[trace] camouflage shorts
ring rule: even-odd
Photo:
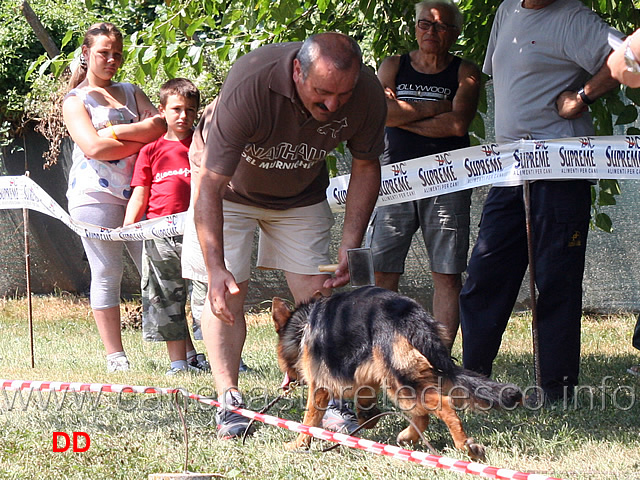
[[[196,280],[190,280],[191,288],[191,310],[193,322],[192,327],[193,335],[193,339],[198,340],[203,340],[201,325],[201,317],[207,294],[207,283]]]
[[[160,239],[144,240],[144,246],[142,272],[143,339],[149,341],[168,341],[185,340],[188,336],[188,328],[185,309],[188,292],[188,280],[182,278],[181,267],[182,235]]]

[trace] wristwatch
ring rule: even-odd
[[[580,88],[578,92],[577,92],[582,101],[585,105],[590,105],[594,103],[595,101],[588,97],[586,94],[583,86],[583,88]]]
[[[630,39],[627,39],[625,43],[626,44],[624,53],[624,57],[628,72],[635,73],[640,73],[640,65],[633,52],[630,43]]]

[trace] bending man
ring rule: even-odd
[[[183,272],[187,277],[208,282],[208,301],[203,312],[202,327],[218,394],[222,405],[241,406],[242,399],[237,389],[239,364],[246,333],[243,308],[249,282],[251,254],[255,228],[261,228],[257,267],[283,270],[289,287],[297,303],[307,300],[318,290],[325,294],[349,281],[346,250],[360,245],[379,190],[380,178],[379,156],[383,149],[383,131],[386,109],[383,91],[374,74],[362,64],[360,48],[350,37],[336,33],[323,33],[311,37],[303,43],[289,43],[264,46],[240,58],[231,69],[215,103],[207,108],[194,136],[191,153],[191,162],[202,167],[195,185],[194,220],[204,261],[193,251],[183,256]],[[339,250],[339,266],[334,277],[318,273],[317,266],[329,262],[330,230],[334,219],[325,198],[328,182],[325,155],[345,140],[353,158],[342,239]],[[248,419],[223,409],[219,410],[217,417],[219,435],[226,438],[241,435],[247,427]],[[185,226],[185,245],[191,227]]]

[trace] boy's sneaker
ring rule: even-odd
[[[239,369],[239,373],[244,373],[249,371],[250,369],[243,361],[241,357],[240,362]]]
[[[218,407],[215,417],[217,425],[217,434],[219,439],[226,440],[242,436],[250,426],[250,420],[243,416],[225,409],[225,405],[231,408],[245,408],[241,394],[235,390],[230,390],[225,393],[224,400],[221,401],[221,407]]]
[[[107,370],[109,373],[121,371],[127,371],[130,369],[130,365],[127,356],[121,356],[111,359],[107,359]]]
[[[198,353],[192,359],[189,363],[189,367],[193,367],[203,372],[210,372],[211,368],[209,363],[206,359],[205,355],[202,353]]]
[[[359,426],[355,412],[350,408],[348,403],[336,400],[331,400],[328,405],[322,420],[322,428],[331,431],[346,434],[352,434]]]
[[[168,376],[180,375],[190,373],[195,374],[199,374],[203,372],[204,371],[200,369],[191,365],[187,365],[187,367],[185,368],[181,368],[173,367],[169,369],[166,373],[167,377]]]

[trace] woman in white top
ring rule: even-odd
[[[84,38],[80,62],[69,83],[70,90],[63,102],[63,117],[70,135],[75,143],[67,193],[70,215],[75,220],[111,228],[121,226],[131,190],[130,182],[137,153],[143,145],[156,139],[165,132],[166,126],[155,107],[139,87],[128,83],[118,83],[111,80],[122,64],[123,41],[121,32],[111,23],[99,23],[90,27]],[[129,365],[122,343],[120,329],[120,285],[123,272],[123,242],[106,241],[82,237],[82,241],[91,268],[91,284],[90,299],[95,321],[107,354],[107,371],[128,371]],[[125,242],[130,254],[139,269],[141,258],[141,244],[137,242]]]

